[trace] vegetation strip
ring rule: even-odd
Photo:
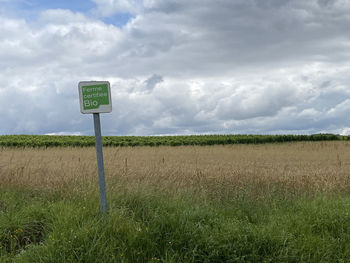
[[[103,136],[103,146],[159,146],[163,145],[168,146],[197,145],[216,145],[239,144],[252,144],[275,143],[302,141],[338,141],[349,140],[349,136],[344,136],[333,134],[315,134],[311,135],[202,135],[180,136]],[[7,147],[78,147],[95,146],[95,140],[93,136],[63,136],[41,135],[2,135],[0,138],[0,146]]]
[[[202,203],[194,200],[189,196],[169,197],[159,192],[141,191],[122,191],[123,195],[113,193],[111,197],[113,205],[107,215],[101,218],[96,208],[97,193],[90,192],[84,198],[72,195],[69,199],[62,195],[43,194],[21,190],[14,191],[0,189],[0,195],[5,206],[0,214],[0,262],[7,262],[170,262],[327,262],[349,262],[350,258],[349,242],[350,226],[349,197],[302,199],[285,200],[269,199],[253,202],[248,199],[244,199],[221,202]]]

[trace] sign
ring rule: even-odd
[[[107,204],[106,189],[104,171],[104,166],[102,146],[101,126],[100,121],[100,113],[107,113],[112,111],[112,105],[110,87],[110,83],[107,81],[81,81],[78,85],[81,112],[85,114],[92,113],[93,115],[96,147],[97,163],[100,193],[100,201],[101,211],[103,215],[107,210]]]
[[[81,112],[85,114],[94,113],[108,113],[112,111],[112,105],[110,87],[110,83],[107,81],[83,81],[78,84],[79,90],[80,106]]]

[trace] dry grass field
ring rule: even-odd
[[[248,190],[257,197],[263,196],[272,191],[278,191],[287,194],[309,193],[334,191],[338,192],[347,191],[350,185],[350,142],[307,142],[276,144],[249,145],[207,146],[157,147],[104,147],[105,170],[107,184],[110,188],[116,183],[121,183],[127,187],[132,187],[146,185],[174,191],[192,189],[206,195],[222,197],[238,192],[232,190],[243,189]],[[0,149],[0,181],[2,185],[20,185],[38,188],[58,188],[89,183],[97,183],[96,157],[95,148],[31,148],[25,149],[4,148]]]
[[[0,262],[102,262],[270,262],[350,262],[350,141],[335,141],[330,142],[306,142],[251,145],[152,147],[104,147],[104,153],[108,203],[108,212],[102,216],[99,209],[95,148],[0,148]]]

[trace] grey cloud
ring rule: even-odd
[[[163,82],[163,78],[162,76],[157,74],[153,74],[152,76],[145,81],[147,91],[148,90],[153,90],[155,86],[159,83]]]
[[[259,117],[274,116],[284,107],[290,106],[294,104],[297,98],[295,90],[282,84],[280,87],[270,87],[268,86],[261,89],[254,87],[246,87],[237,93],[230,96],[219,101],[216,111],[216,116],[222,120],[231,120],[229,119],[239,120]]]
[[[332,118],[337,118],[343,120],[344,122],[350,120],[350,99],[347,99],[336,105],[327,112],[327,117]]]
[[[0,133],[55,133],[66,132],[92,134],[91,116],[80,115],[77,97],[77,83],[82,80],[108,80],[112,83],[113,113],[102,116],[103,130],[108,134],[133,134],[137,135],[222,132],[251,133],[340,131],[346,131],[350,126],[349,116],[350,84],[348,53],[350,38],[347,33],[349,22],[350,2],[345,0],[331,1],[320,0],[300,1],[219,0],[169,1],[127,1],[123,2],[98,0],[98,12],[112,6],[110,15],[116,12],[131,12],[135,17],[124,27],[118,28],[82,14],[63,10],[50,10],[43,12],[36,22],[29,23],[22,19],[0,18],[0,79],[3,85],[0,89],[0,102],[7,110],[0,113],[3,123]]]
[[[238,90],[240,85],[234,84],[230,86],[215,85],[215,80],[209,85],[214,92],[210,93],[209,87],[205,84],[195,92],[191,82],[177,82],[172,84],[173,80],[165,80],[147,95],[140,93],[134,93],[129,97],[133,100],[121,99],[125,103],[120,105],[124,110],[123,120],[119,119],[119,123],[128,123],[130,132],[137,134],[165,134],[173,133],[178,134],[189,130],[195,133],[217,132],[254,133],[272,133],[278,131],[303,133],[308,132],[318,132],[335,126],[344,127],[350,126],[349,121],[343,117],[346,112],[346,103],[338,105],[337,100],[330,102],[330,106],[322,111],[311,107],[319,100],[321,92],[309,92],[316,88],[304,83],[302,88],[298,88],[299,83],[284,84],[284,89],[270,88],[272,80],[267,78],[266,82],[261,82],[262,88],[257,87]],[[236,81],[243,87],[247,79]],[[232,100],[231,94],[236,94],[236,100]],[[284,82],[280,80],[275,80],[277,85]],[[334,111],[333,117],[328,113]],[[311,74],[309,79],[315,78]],[[132,127],[133,123],[137,128]],[[224,101],[228,105],[223,105]]]
[[[126,42],[121,44],[121,49],[116,48],[114,52],[123,54],[120,58],[122,68],[117,65],[118,72],[127,78],[135,71],[147,76],[149,67],[165,76],[194,77],[199,77],[205,74],[222,76],[255,68],[276,67],[299,64],[317,60],[322,61],[332,61],[347,57],[347,46],[340,43],[349,43],[349,38],[343,34],[347,27],[349,20],[345,14],[344,9],[335,4],[330,8],[324,8],[315,1],[265,1],[262,5],[260,1],[180,1],[172,2],[154,1],[152,8],[143,10],[124,30]],[[140,62],[139,57],[150,58],[145,59]],[[176,3],[177,8],[169,8]],[[167,9],[172,9],[172,13],[168,13]],[[341,19],[334,19],[340,15]]]

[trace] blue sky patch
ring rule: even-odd
[[[40,12],[50,9],[65,9],[69,10],[73,12],[79,12],[90,16],[93,12],[97,5],[93,1],[81,0],[61,0],[57,1],[39,0],[12,0],[10,1],[0,2],[0,15],[3,14],[7,16],[15,17],[19,18],[23,18],[27,20],[35,20]],[[100,18],[104,23],[108,24],[112,24],[118,27],[124,26],[133,16],[130,14],[124,13],[119,14],[115,14],[109,17]]]
[[[74,12],[79,12],[86,13],[97,5],[91,1],[77,0],[61,0],[57,1],[37,0],[14,0],[9,2],[6,4],[10,6],[14,9],[21,11],[25,11],[38,12],[49,9],[68,9]]]
[[[108,17],[102,18],[102,21],[107,24],[112,24],[118,27],[121,27],[125,25],[128,21],[134,17],[133,15],[124,13],[119,13],[121,14],[116,14],[110,17]]]

